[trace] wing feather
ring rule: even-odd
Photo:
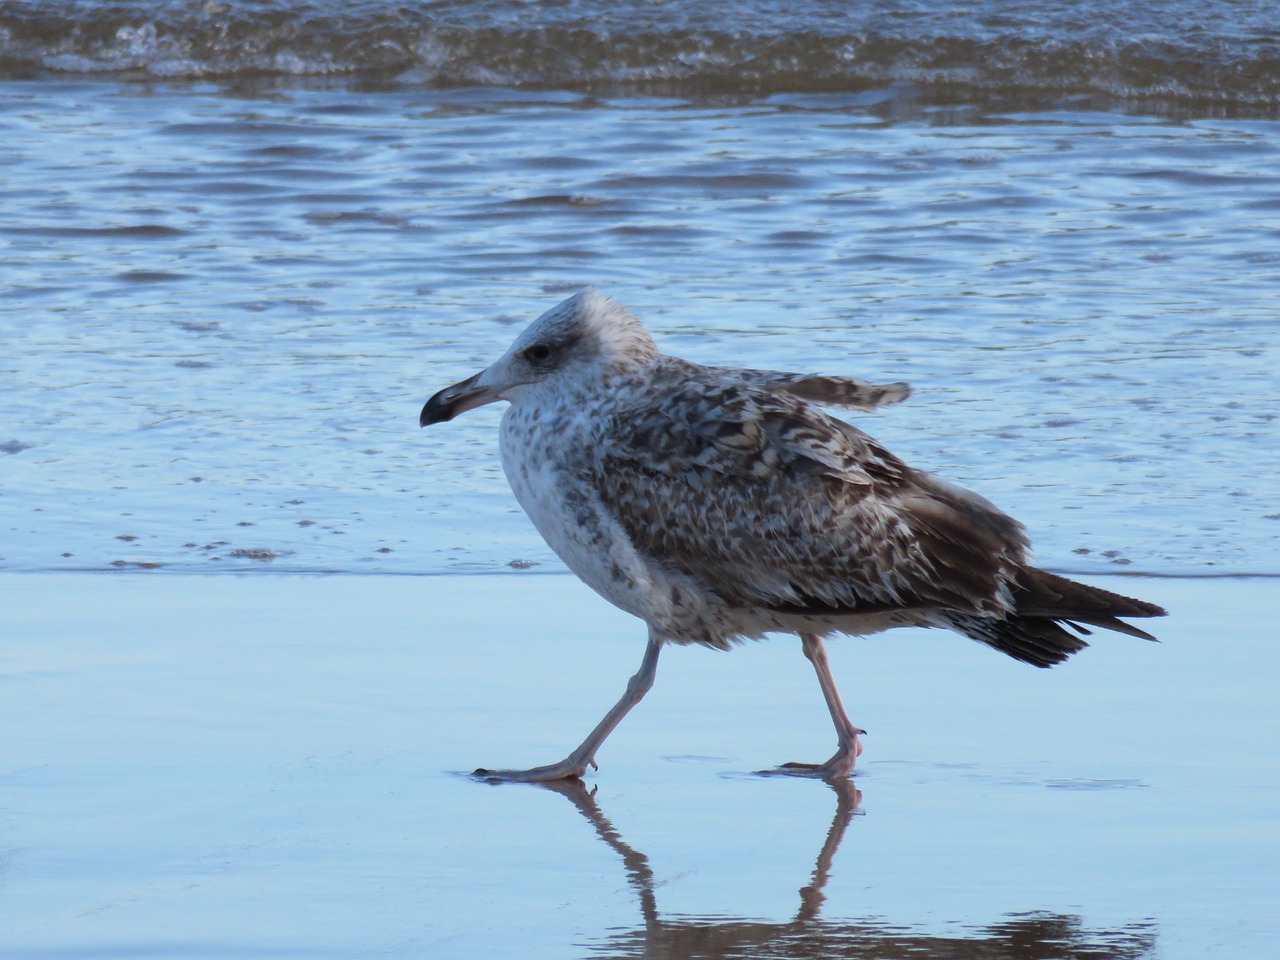
[[[663,564],[697,580],[730,604],[828,616],[895,607],[937,607],[985,613],[1008,607],[1008,583],[1026,548],[1021,526],[981,498],[908,467],[868,435],[810,405],[795,392],[718,376],[715,370],[685,364],[650,383],[658,389],[632,399],[615,413],[598,443],[595,482],[604,504],[615,514],[637,547]]]
[[[909,384],[899,381],[882,385],[856,378],[825,375],[804,374],[775,371],[712,367],[705,370],[722,379],[741,381],[768,392],[788,394],[801,399],[826,405],[868,411],[907,399],[911,392]]]

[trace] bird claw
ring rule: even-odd
[[[791,776],[827,780],[844,779],[852,776],[852,766],[839,766],[835,767],[825,764],[794,762],[786,762],[775,768],[757,771],[758,775],[767,776]]]
[[[558,763],[522,770],[508,770],[477,768],[470,774],[474,778],[489,783],[545,783],[570,780],[580,780],[585,772],[587,763],[596,768],[594,760],[583,763],[577,763],[570,758]]]
[[[852,739],[841,743],[836,753],[824,763],[787,762],[772,770],[760,772],[764,774],[801,776],[825,779],[837,779],[851,776],[857,759],[863,750],[859,738],[867,732],[859,728],[855,728]]]

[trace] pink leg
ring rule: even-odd
[[[853,724],[846,713],[831,673],[824,643],[820,635],[809,633],[800,633],[804,654],[814,666],[823,695],[837,732],[838,746],[836,753],[823,764],[787,763],[782,765],[781,771],[825,778],[847,777],[853,769],[856,761],[862,750],[858,737],[866,732]]]
[[[640,669],[628,682],[626,690],[621,698],[586,738],[568,757],[557,763],[521,770],[490,770],[481,768],[474,771],[474,775],[488,780],[518,782],[542,782],[581,778],[588,766],[596,768],[595,753],[628,712],[636,705],[653,686],[658,658],[663,641],[651,633]]]

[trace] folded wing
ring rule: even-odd
[[[946,608],[986,615],[1010,609],[1009,585],[1026,552],[1022,526],[979,497],[908,467],[866,434],[808,404],[805,397],[832,396],[836,379],[764,372],[755,382],[743,374],[729,379],[712,370],[684,364],[661,389],[618,410],[600,441],[595,481],[602,498],[641,550],[696,581],[728,603],[819,616],[900,608]],[[858,386],[839,388],[848,405],[876,405],[871,394]],[[904,391],[889,384],[879,402]]]

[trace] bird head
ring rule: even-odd
[[[557,378],[582,376],[607,367],[649,362],[659,353],[649,333],[622,305],[589,287],[547,311],[524,330],[499,361],[475,375],[438,392],[427,401],[420,414],[420,426],[448,421],[465,411],[498,400],[515,400],[524,392]]]

